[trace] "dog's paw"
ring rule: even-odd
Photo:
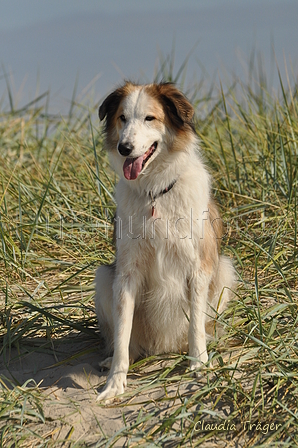
[[[206,365],[208,362],[208,356],[207,351],[205,351],[198,357],[192,357],[190,360],[190,370],[193,371],[196,378],[200,378],[203,376],[202,369],[202,368],[206,367]]]
[[[197,360],[191,360],[190,363],[190,369],[194,374],[196,378],[201,378],[203,375],[201,369],[206,366],[205,365],[203,362],[196,359]]]
[[[126,386],[127,381],[126,380],[126,374],[122,373],[118,373],[113,375],[109,378],[108,379],[106,384],[102,391],[98,394],[97,399],[97,401],[105,401],[106,403],[110,402],[113,398],[124,393],[124,390]]]

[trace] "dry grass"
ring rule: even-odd
[[[297,402],[298,393],[297,288],[297,225],[298,105],[296,86],[286,89],[281,81],[279,95],[268,94],[264,77],[255,86],[236,84],[224,94],[221,86],[205,95],[195,87],[189,94],[197,105],[197,131],[201,139],[203,152],[214,177],[214,194],[222,209],[227,229],[223,251],[235,260],[240,280],[237,298],[221,318],[226,330],[224,335],[208,345],[214,368],[206,369],[206,378],[196,392],[179,391],[182,385],[192,384],[194,380],[188,372],[187,355],[172,355],[164,366],[159,357],[142,360],[130,368],[129,382],[133,389],[119,406],[127,406],[132,395],[137,396],[155,387],[165,392],[156,401],[150,412],[141,412],[133,424],[123,424],[123,429],[110,439],[103,436],[96,446],[117,446],[117,440],[125,436],[129,446],[235,446],[265,446],[292,447],[298,445],[298,425]],[[8,83],[11,110],[0,112],[0,334],[1,342],[0,355],[5,365],[13,347],[20,347],[30,338],[60,339],[70,333],[86,333],[90,339],[99,343],[93,306],[93,280],[95,266],[113,259],[111,239],[111,224],[115,206],[112,195],[115,179],[102,148],[101,128],[92,127],[90,117],[97,113],[78,105],[72,107],[69,116],[64,118],[51,116],[47,113],[47,96],[36,101],[21,110],[15,110]],[[3,446],[55,446],[53,434],[49,431],[42,407],[46,399],[39,385],[8,383],[2,379],[0,383],[0,439]],[[90,446],[83,439],[78,445],[69,435],[64,446]],[[161,405],[170,401],[171,406],[161,413]],[[166,390],[175,388],[175,399]]]

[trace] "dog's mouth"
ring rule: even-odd
[[[150,147],[142,156],[135,158],[126,158],[126,159],[123,166],[123,172],[126,179],[131,180],[135,180],[143,169],[152,155],[153,155],[156,150],[158,143],[154,142]]]

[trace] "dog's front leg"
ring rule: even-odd
[[[189,283],[190,303],[190,308],[189,341],[189,356],[192,358],[190,362],[190,370],[198,370],[204,364],[208,361],[208,357],[206,343],[205,323],[207,306],[208,293],[210,280],[209,276],[201,272],[197,272],[192,278]],[[200,375],[197,371],[197,376],[201,376]]]
[[[114,352],[110,372],[105,387],[98,395],[97,400],[104,400],[112,398],[123,393],[126,385],[126,379],[129,366],[129,348],[134,310],[136,289],[130,277],[123,277],[118,275],[115,280],[113,291],[113,309],[114,331]]]

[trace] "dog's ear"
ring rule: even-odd
[[[117,111],[120,102],[124,95],[124,91],[123,87],[120,87],[110,94],[103,102],[99,108],[99,117],[101,121],[106,117],[107,117],[107,124],[110,120],[113,116],[114,116]]]
[[[193,127],[193,123],[192,122],[194,114],[194,110],[193,107],[186,97],[171,83],[160,83],[159,86],[159,92],[167,113],[172,122],[178,127],[181,128],[185,123]]]

